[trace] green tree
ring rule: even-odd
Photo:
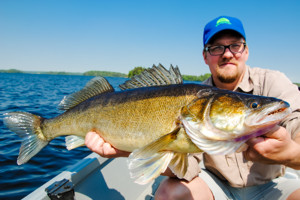
[[[130,72],[129,70],[128,77],[129,78],[130,78],[134,76],[142,73],[146,68],[144,68],[140,66],[136,67],[132,70]]]
[[[0,73],[24,73],[22,71],[15,69],[10,69],[6,70],[0,70]]]
[[[117,72],[103,71],[88,71],[84,73],[83,74],[83,75],[90,76],[95,76],[110,77],[126,77],[126,74],[121,73]]]
[[[210,73],[206,73],[206,74],[198,76],[190,75],[182,75],[182,76],[184,80],[193,81],[199,81],[201,82],[205,80],[211,76],[211,75]]]

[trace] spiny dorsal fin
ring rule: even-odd
[[[165,69],[160,63],[158,66],[153,65],[153,67],[149,69],[147,69],[140,74],[133,77],[129,80],[119,86],[122,90],[129,89],[144,87],[155,86],[167,85],[176,84],[182,84],[183,80],[180,72],[178,66],[174,67],[171,65],[169,70]]]
[[[66,110],[70,109],[74,107],[80,103],[94,96],[98,95],[102,93],[109,92],[113,92],[114,90],[113,88],[108,82],[105,78],[101,77],[95,77],[87,83],[85,87],[81,90],[79,91],[64,97],[64,99],[60,102],[59,107],[59,109]]]

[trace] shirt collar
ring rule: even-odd
[[[251,92],[254,88],[254,86],[252,80],[250,76],[250,67],[246,65],[246,67],[244,75],[241,82],[240,82],[238,86],[235,90],[236,91],[241,90],[241,91],[246,93]]]
[[[250,67],[246,65],[246,68],[245,73],[243,77],[241,82],[239,84],[235,89],[234,91],[239,91],[247,93],[251,92],[254,88],[254,87],[253,83],[250,77]],[[213,82],[212,76],[206,80],[201,83],[212,86],[216,86],[215,85]]]
[[[202,82],[202,84],[208,85],[211,86],[215,86],[214,82],[213,84],[212,76],[210,76],[210,77]]]

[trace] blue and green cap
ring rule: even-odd
[[[237,32],[240,34],[246,39],[246,37],[244,29],[242,23],[239,19],[233,17],[225,16],[222,16],[218,17],[206,24],[205,29],[204,27],[203,41],[204,47],[214,35],[224,30],[232,30]]]

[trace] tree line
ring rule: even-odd
[[[83,75],[88,76],[96,76],[111,77],[127,77],[127,74],[117,72],[103,71],[90,71],[83,73]]]
[[[61,75],[77,75],[94,76],[113,77],[126,77],[130,78],[141,73],[146,69],[146,68],[139,66],[131,70],[130,70],[128,74],[116,72],[106,71],[89,71],[82,73],[62,72],[56,72],[52,71],[44,72],[28,72],[15,69],[4,70],[0,70],[0,73],[25,73],[42,74]],[[203,81],[207,79],[211,74],[208,73],[203,75],[198,76],[190,75],[182,75],[183,79],[183,80],[194,81]]]
[[[206,74],[198,76],[192,75],[182,75],[183,80],[194,81],[199,81],[201,82],[205,80],[211,76],[211,74],[210,73],[206,73]],[[139,66],[137,68],[136,66],[133,70],[129,71],[128,76],[128,78],[130,78],[141,73],[145,70],[146,70],[146,68]]]

